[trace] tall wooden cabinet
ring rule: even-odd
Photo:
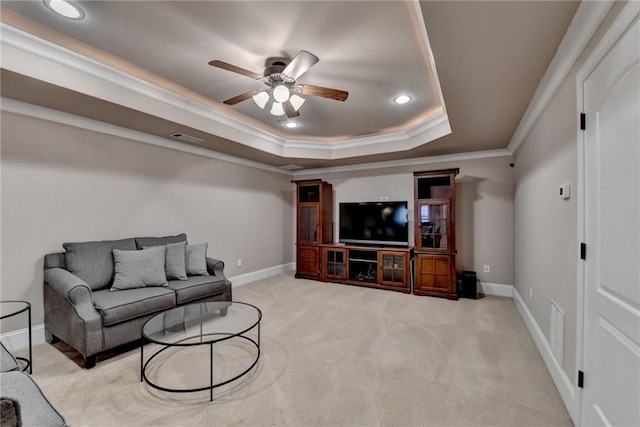
[[[332,225],[333,211],[333,192],[331,184],[320,180],[304,180],[302,181],[294,181],[296,185],[296,222],[297,232],[296,277],[316,279],[321,277],[321,266],[322,260],[321,255],[321,245],[333,242],[333,229]]]
[[[455,177],[459,172],[458,168],[414,173],[414,204],[415,268],[414,294],[444,297],[451,299],[458,299],[456,292],[455,257],[456,253],[455,242]]]

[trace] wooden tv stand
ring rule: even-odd
[[[392,290],[407,293],[412,293],[413,264],[414,252],[413,247],[377,247],[336,244],[323,244],[321,248],[321,265],[320,280],[327,282],[333,282]]]

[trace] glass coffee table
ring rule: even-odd
[[[166,392],[187,393],[210,390],[210,400],[213,401],[213,389],[234,381],[247,374],[258,362],[260,355],[260,324],[262,313],[257,307],[247,303],[232,301],[216,301],[195,303],[173,308],[153,316],[142,326],[141,343],[141,360],[140,367],[141,379],[152,387]],[[154,349],[146,361],[144,355],[144,344],[155,343],[160,347]],[[196,382],[195,386],[173,387],[174,383]]]

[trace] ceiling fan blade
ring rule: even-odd
[[[262,91],[263,90],[257,89],[239,95],[229,99],[223,101],[224,104],[229,105],[234,105],[238,103],[248,99],[252,97],[258,93]]]
[[[312,67],[316,63],[319,61],[319,58],[312,54],[306,51],[301,50],[291,61],[281,73],[285,75],[291,78],[291,79],[296,80]]]
[[[340,101],[345,101],[348,97],[349,93],[345,91],[323,87],[305,84],[300,86],[303,94],[308,95],[317,96]]]
[[[243,75],[257,80],[263,78],[262,74],[258,74],[248,70],[217,60],[211,60],[208,64],[215,67],[223,69]]]
[[[285,101],[284,106],[285,114],[286,114],[288,118],[292,118],[297,117],[301,114],[299,112],[295,110],[290,100],[286,100],[288,101]]]

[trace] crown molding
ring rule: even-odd
[[[4,23],[0,22],[1,45],[13,47],[14,51],[3,49],[2,67],[8,70],[117,104],[140,110],[139,105],[130,105],[132,97],[128,96],[126,100],[116,98],[117,94],[113,87],[135,93],[160,102],[161,105],[169,106],[180,111],[189,113],[213,123],[215,129],[200,129],[228,139],[244,136],[244,140],[238,142],[277,155],[282,155],[283,139],[246,124],[239,120],[214,109],[214,105],[206,105],[193,99],[178,94],[113,67]],[[46,64],[55,64],[75,73],[73,77],[52,72],[55,68]],[[143,112],[171,120],[156,110]],[[95,84],[87,84],[87,77],[95,78]],[[35,66],[34,61],[38,61],[40,66]],[[104,83],[110,86],[105,88]]]
[[[160,147],[179,151],[240,165],[285,175],[292,176],[290,171],[276,167],[200,147],[188,145],[165,138],[83,117],[11,99],[0,97],[0,110],[7,112],[26,116],[100,133],[144,143]]]
[[[541,80],[527,108],[508,145],[508,150],[514,153],[524,141],[529,134],[556,92],[575,64],[579,57],[616,0],[607,0],[605,1],[582,1],[579,6],[553,58]]]
[[[237,157],[200,147],[183,144],[172,140],[87,118],[11,99],[0,97],[0,110],[7,112],[26,116],[126,139],[196,155],[293,177],[297,177],[311,174],[345,172],[393,168],[458,161],[511,156],[513,154],[507,149],[501,149],[425,157],[410,159],[377,162],[325,168],[305,169],[293,171]]]
[[[506,157],[512,156],[512,152],[507,149],[495,149],[482,151],[441,155],[409,159],[385,161],[333,167],[300,170],[294,171],[292,175],[296,178],[308,175],[334,173],[338,173],[380,169],[408,167],[459,161],[491,158]]]
[[[416,129],[409,131],[358,137],[331,144],[320,144],[297,140],[287,141],[283,151],[288,158],[304,157],[304,151],[315,151],[317,155],[313,158],[332,159],[337,159],[402,151],[409,150],[425,144],[425,140],[429,142],[452,133],[447,115],[441,112],[425,121]]]
[[[432,69],[437,96],[443,111],[422,121],[406,131],[332,141],[297,140],[284,138],[225,113],[218,104],[193,92],[193,97],[172,91],[77,52],[29,33],[6,22],[0,22],[1,42],[4,47],[2,66],[11,71],[146,113],[169,120],[180,117],[185,125],[277,156],[329,160],[400,151],[411,149],[451,133],[439,82],[418,0],[413,0],[417,20],[420,24],[419,33],[429,58],[428,65]],[[143,102],[143,97],[131,97],[132,92],[155,102]]]

